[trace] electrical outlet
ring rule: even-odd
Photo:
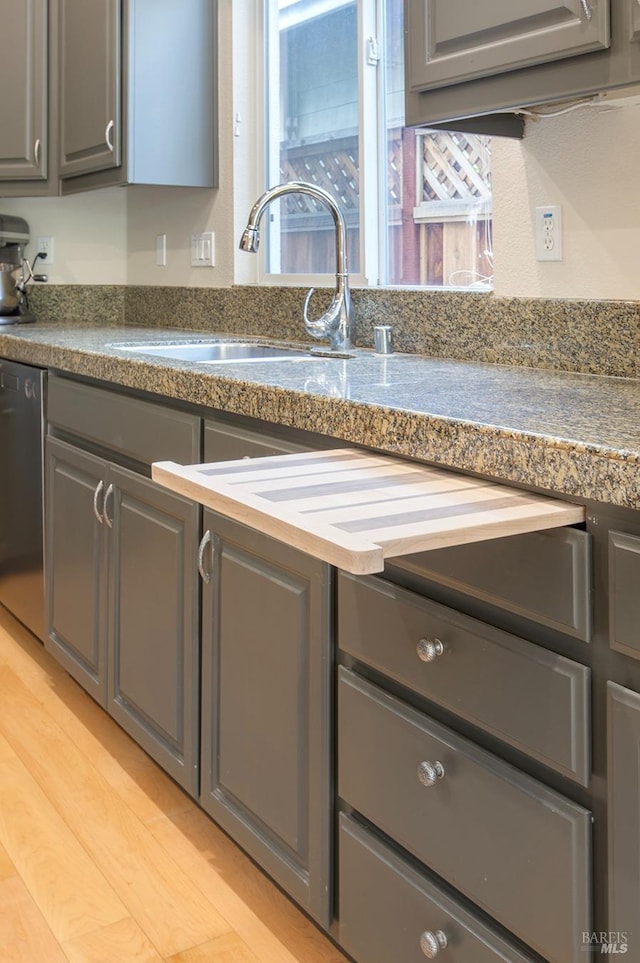
[[[563,260],[562,245],[562,226],[561,207],[557,205],[548,206],[535,208],[535,228],[536,260],[541,261],[559,261]]]
[[[215,267],[215,236],[214,232],[204,232],[191,234],[191,267]]]
[[[54,240],[52,236],[41,236],[36,238],[36,254],[44,254],[44,257],[39,257],[36,263],[38,265],[54,265]]]

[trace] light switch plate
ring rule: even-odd
[[[166,257],[166,233],[156,234],[156,266],[165,267],[167,262]]]
[[[214,232],[191,233],[191,267],[215,267],[215,236]]]

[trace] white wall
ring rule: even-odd
[[[258,82],[253,32],[246,28],[246,23],[257,20],[255,0],[219,0],[219,118],[219,190],[168,189],[137,186],[127,188],[127,244],[128,252],[127,275],[129,284],[228,286],[235,282],[248,283],[257,280],[258,259],[238,251],[238,242],[252,204],[258,193],[259,162],[255,124],[250,120],[257,115],[257,99],[262,93]],[[211,230],[215,233],[215,268],[190,268],[190,233]],[[156,234],[167,234],[167,267],[156,267]]]
[[[6,214],[14,214],[24,217],[28,222],[32,239],[38,236],[52,236],[54,240],[54,264],[50,266],[38,266],[36,271],[47,273],[50,283],[93,284],[123,284],[127,282],[127,191],[121,188],[113,188],[63,197],[23,199],[0,199],[0,210]],[[31,261],[35,252],[35,243],[31,243],[25,251]]]
[[[492,147],[494,213],[495,293],[516,296],[640,300],[640,271],[637,264],[640,247],[640,188],[637,177],[640,148],[640,105],[619,108],[585,107],[559,117],[527,122],[525,137],[521,142],[495,138]],[[535,206],[561,204],[563,224],[563,262],[539,262],[535,260],[533,220]]]
[[[262,93],[248,21],[256,17],[256,0],[219,0],[219,85],[220,187],[217,191],[142,187],[104,190],[62,198],[0,201],[0,211],[26,216],[34,235],[54,235],[56,263],[49,271],[52,283],[132,284],[219,286],[256,281],[259,260],[236,250],[238,239],[258,190],[259,159],[253,118]],[[582,109],[560,117],[528,122],[523,141],[495,138],[493,142],[495,293],[512,296],[640,299],[640,272],[637,263],[640,246],[640,190],[636,185],[637,159],[640,155],[640,107]],[[562,205],[564,261],[543,263],[535,261],[533,208],[549,204]],[[191,269],[189,261],[189,234],[212,229],[216,236],[216,266],[212,269]],[[158,233],[167,233],[167,267],[155,265],[155,240]]]

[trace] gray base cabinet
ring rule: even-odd
[[[601,820],[602,802],[594,780],[591,671],[588,665],[595,636],[592,613],[592,534],[576,527],[409,555],[386,564],[384,576],[358,577],[341,572],[337,578],[337,635],[338,657],[337,727],[338,781],[339,940],[359,963],[439,958],[460,962],[537,960],[547,963],[580,963],[595,920],[602,920],[600,883],[594,884],[594,816]]]
[[[609,942],[618,944],[617,950],[624,952],[627,963],[639,963],[640,959],[640,694],[610,682],[607,687],[608,730],[609,856]]]
[[[198,706],[199,664],[196,563],[198,508],[194,503],[165,491],[146,478],[50,436],[46,442],[46,539],[48,634],[46,646],[84,688],[190,793],[197,796],[199,751]]]
[[[106,707],[106,631],[104,621],[106,606],[106,582],[103,576],[106,566],[106,545],[102,535],[103,521],[97,505],[104,492],[105,460],[48,437],[46,442],[45,487],[45,562],[47,577],[47,616],[48,628],[45,646],[67,670],[102,706]]]
[[[390,847],[351,817],[341,814],[339,821],[340,942],[355,960],[365,963],[417,963],[440,956],[451,963],[534,963],[534,957],[520,949],[467,908],[440,885],[403,859]]]
[[[330,763],[332,744],[330,687],[331,679],[330,566],[205,510],[201,570],[204,577],[202,651],[202,806],[310,915],[327,927],[330,919],[331,790]]]
[[[586,953],[616,955],[640,963],[640,610],[637,603],[640,549],[640,512],[589,505],[586,526],[407,556],[388,564],[382,577],[353,577],[207,509],[203,514],[195,504],[156,485],[143,473],[154,460],[198,463],[321,447],[324,440],[214,413],[204,425],[199,413],[49,374],[45,516],[49,651],[319,925],[331,932],[358,963],[412,963],[435,958],[461,963],[581,963]]]
[[[112,504],[104,507],[111,512],[108,608],[110,614],[107,653],[108,672],[107,707],[112,716],[179,783],[195,796],[199,789],[199,637],[196,557],[199,510],[197,504],[168,492],[148,480],[122,468],[111,466],[108,479],[113,488]]]
[[[591,814],[534,780],[348,670],[339,669],[338,715],[339,721],[339,794],[358,812],[552,963],[579,963],[582,958],[578,934],[591,930]]]

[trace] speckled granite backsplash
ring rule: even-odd
[[[395,350],[437,357],[508,364],[636,378],[640,376],[640,302],[501,298],[488,293],[378,289],[353,289],[357,323],[356,343],[363,347],[373,347],[373,326],[385,322],[393,325]],[[31,303],[38,320],[43,323],[122,325],[187,328],[205,332],[216,331],[307,341],[302,322],[302,306],[306,289],[263,286],[238,286],[230,288],[178,288],[174,287],[53,285],[32,290]],[[331,297],[330,289],[320,289],[312,298],[311,313],[319,316]]]

